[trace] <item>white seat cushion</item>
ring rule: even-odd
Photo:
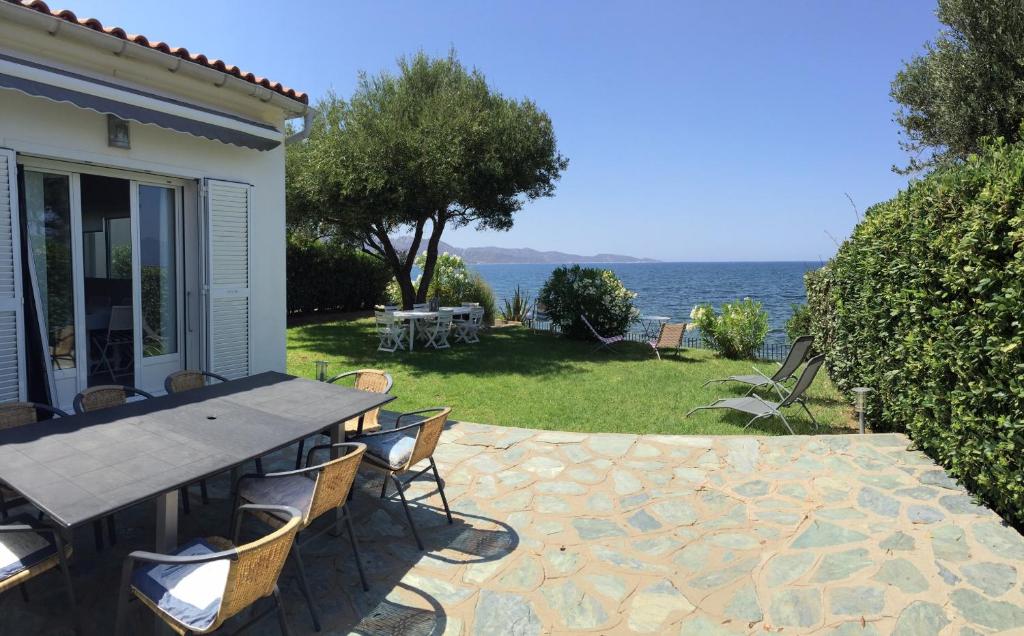
[[[239,489],[239,495],[246,501],[254,504],[284,506],[290,506],[300,511],[305,519],[311,506],[316,484],[314,480],[304,475],[291,475],[282,477],[256,478],[246,479],[241,482]],[[287,515],[274,512],[274,516],[286,521],[291,518]]]
[[[191,630],[200,631],[207,629],[216,619],[222,603],[230,570],[230,561],[225,558],[206,563],[174,565],[153,564],[137,569],[133,575],[132,586],[152,601],[163,611]],[[203,540],[195,540],[178,549],[173,555],[190,556],[210,554],[219,551]]]
[[[56,545],[49,536],[30,532],[12,532],[10,533],[0,533],[0,580],[4,580],[45,560],[56,554]],[[29,521],[26,517],[15,517],[3,523],[20,524]]]
[[[366,453],[382,461],[391,468],[396,470],[404,467],[412,454],[415,446],[415,436],[407,434],[406,431],[395,432],[356,438],[356,441],[366,444]]]

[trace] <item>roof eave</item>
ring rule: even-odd
[[[130,58],[222,88],[273,105],[286,113],[286,119],[304,115],[309,108],[308,104],[263,86],[222,71],[124,39],[15,4],[7,2],[0,2],[0,15],[20,24],[42,30],[54,37],[67,37],[82,43],[116,55]]]

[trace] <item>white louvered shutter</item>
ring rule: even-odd
[[[230,182],[206,180],[207,249],[207,278],[209,286],[207,349],[209,370],[233,379],[247,376],[250,372],[250,309],[249,285],[251,185]]]
[[[23,313],[17,185],[17,169],[14,151],[0,148],[0,402],[24,400],[26,391],[24,351],[24,326]]]

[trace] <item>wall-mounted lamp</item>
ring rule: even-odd
[[[108,146],[113,147],[127,149],[131,149],[130,136],[130,125],[128,120],[122,119],[110,114],[107,115],[108,138]]]
[[[866,399],[865,395],[873,390],[868,387],[856,387],[851,390],[855,395],[855,409],[858,414],[859,422],[859,430],[860,434],[865,434],[865,411],[866,407],[865,403]]]
[[[316,380],[323,382],[327,379],[327,369],[330,362],[323,360],[315,361],[316,373]]]

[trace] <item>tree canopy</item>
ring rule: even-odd
[[[318,236],[329,235],[355,244],[385,261],[391,268],[402,291],[404,305],[425,301],[443,230],[473,224],[482,229],[508,230],[513,224],[513,216],[530,200],[553,195],[556,182],[569,163],[558,151],[550,118],[529,99],[511,99],[490,88],[480,71],[465,69],[453,52],[444,58],[431,58],[422,53],[398,60],[399,74],[360,75],[357,89],[348,101],[331,94],[317,105],[318,114],[308,139],[287,149],[287,202],[290,227]],[[415,290],[410,277],[414,262],[425,241],[425,256],[420,288]],[[413,242],[400,252],[391,241],[399,233],[410,233]]]
[[[1009,141],[1021,139],[1020,129],[1024,116],[1024,3],[1020,0],[938,0],[937,17],[948,27],[940,32],[935,42],[926,44],[926,53],[907,62],[892,83],[891,96],[900,105],[894,119],[904,130],[901,145],[911,156],[907,166],[896,171],[912,172],[951,161],[958,161],[979,150],[980,140],[986,137],[1002,137]]]

